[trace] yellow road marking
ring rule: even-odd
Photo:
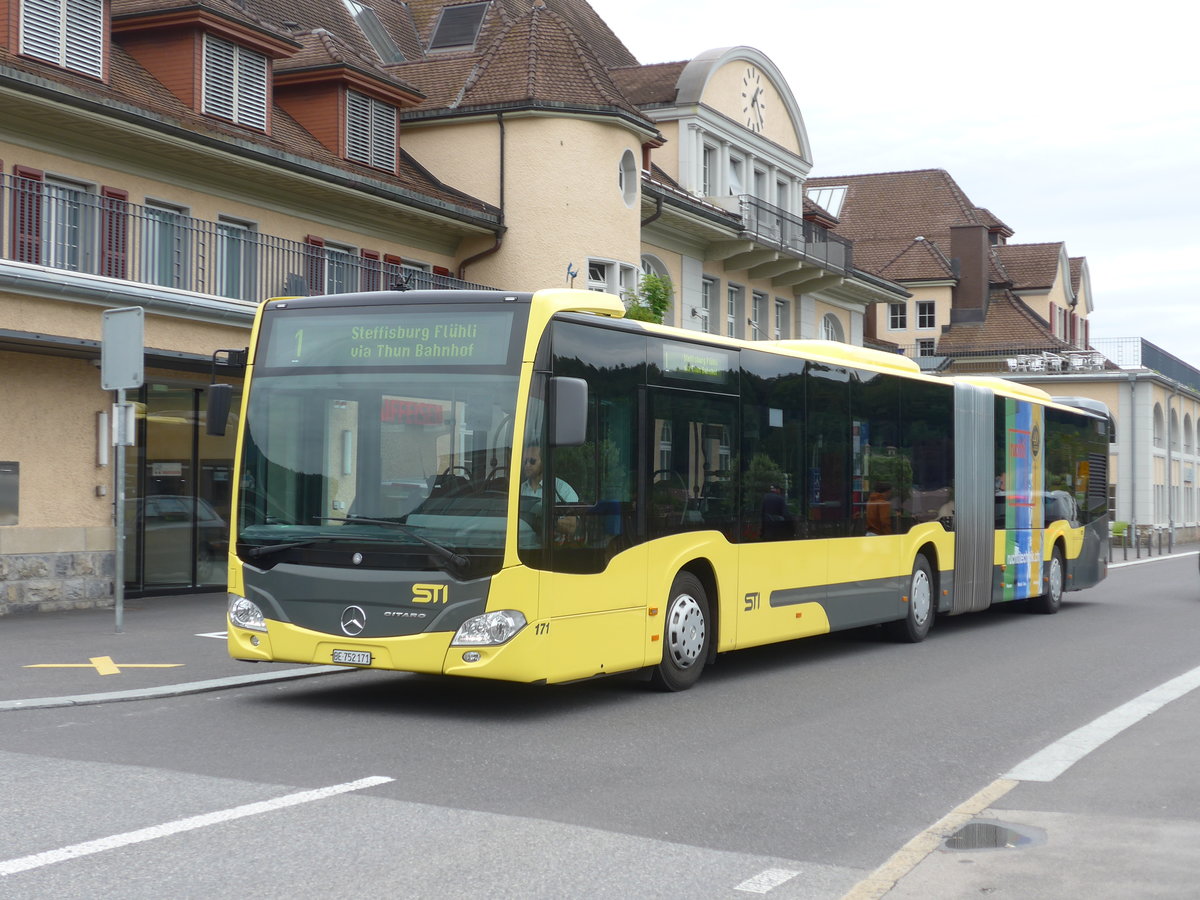
[[[99,675],[110,675],[121,674],[122,669],[133,668],[163,668],[182,667],[184,664],[137,664],[117,663],[107,656],[90,658],[88,663],[50,664],[36,664],[23,666],[27,668],[94,668]]]

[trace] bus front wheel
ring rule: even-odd
[[[1053,614],[1058,612],[1061,607],[1063,590],[1065,566],[1061,549],[1056,546],[1048,563],[1045,582],[1045,593],[1030,600],[1030,609],[1034,612],[1044,614]]]
[[[712,634],[709,604],[703,585],[697,577],[689,572],[680,572],[675,578],[669,595],[664,624],[662,661],[654,668],[651,678],[652,685],[662,691],[680,691],[688,689],[698,680],[706,662]]]
[[[914,643],[923,641],[930,631],[935,615],[935,594],[932,573],[927,558],[923,555],[918,555],[915,559],[908,589],[906,614],[904,619],[886,623],[884,627],[886,635],[896,641]]]

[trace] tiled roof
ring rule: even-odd
[[[1066,349],[1068,344],[1052,335],[1049,324],[1035,313],[1009,290],[1000,289],[991,291],[985,321],[981,323],[954,323],[940,336],[937,346],[938,355],[950,356],[971,352],[1018,352]]]
[[[609,71],[613,80],[631,102],[640,107],[658,104],[672,104],[676,101],[678,80],[687,62],[672,62],[651,65],[616,68]]]
[[[940,248],[950,248],[951,226],[977,224],[988,225],[999,220],[974,206],[950,175],[941,168],[909,171],[846,176],[809,178],[805,185],[809,189],[846,186],[836,232],[853,241],[856,266],[894,280],[899,277],[885,269],[909,250],[914,239],[920,237]],[[930,266],[926,272],[913,267],[917,259],[907,259],[905,279],[945,278],[944,267],[935,254],[927,256]]]
[[[1010,278],[1013,290],[1049,290],[1053,285],[1058,273],[1059,263],[1063,249],[1062,241],[1053,243],[1023,244],[1012,244],[995,247],[996,252]]]
[[[119,19],[185,12],[190,10],[209,12],[216,16],[282,37],[289,37],[287,29],[279,27],[275,15],[260,15],[246,4],[227,0],[151,0],[112,0],[112,18]]]
[[[893,281],[936,279],[952,279],[956,277],[949,259],[934,242],[923,238],[919,238],[910,242],[894,257],[878,267],[869,269]],[[856,263],[866,263],[859,254],[859,245],[855,244]],[[879,251],[883,248],[878,246],[872,249]]]
[[[110,82],[106,84],[12,54],[0,47],[0,65],[63,85],[66,96],[101,102],[118,108],[144,110],[152,120],[183,128],[195,134],[234,144],[252,144],[273,152],[306,158],[328,168],[391,185],[431,199],[490,216],[497,212],[494,208],[478,199],[440,183],[402,152],[398,161],[398,173],[394,175],[376,169],[365,169],[330,152],[278,106],[272,108],[272,129],[270,135],[248,130],[195,112],[164,87],[115,42],[110,51]]]
[[[612,107],[641,118],[641,114],[623,95],[610,78],[605,67],[562,17],[549,9],[535,6],[517,19],[493,40],[487,51],[469,77],[457,107],[464,108],[528,101],[536,103]]]
[[[1083,257],[1069,257],[1071,286],[1073,294],[1078,294],[1081,288],[1082,271],[1087,259]]]

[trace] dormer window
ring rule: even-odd
[[[445,7],[442,10],[430,41],[429,50],[472,49],[476,41],[489,2],[477,2]]]
[[[103,74],[104,42],[104,0],[23,0],[21,7],[20,53],[100,79]]]
[[[263,131],[267,128],[268,64],[267,57],[228,41],[205,34],[204,45],[203,97],[202,112]]]
[[[347,156],[350,160],[394,173],[396,168],[397,136],[397,112],[395,107],[348,89],[346,122]]]

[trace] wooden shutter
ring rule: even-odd
[[[381,282],[381,252],[363,249],[361,252],[362,264],[360,287],[362,291],[379,291]]]
[[[41,237],[43,214],[44,186],[44,175],[42,171],[19,165],[14,167],[12,207],[12,256],[15,261],[41,264]]]
[[[128,210],[128,191],[102,186],[100,192],[100,253],[101,257],[100,274],[110,277],[121,279],[127,278],[128,249],[129,239]]]

